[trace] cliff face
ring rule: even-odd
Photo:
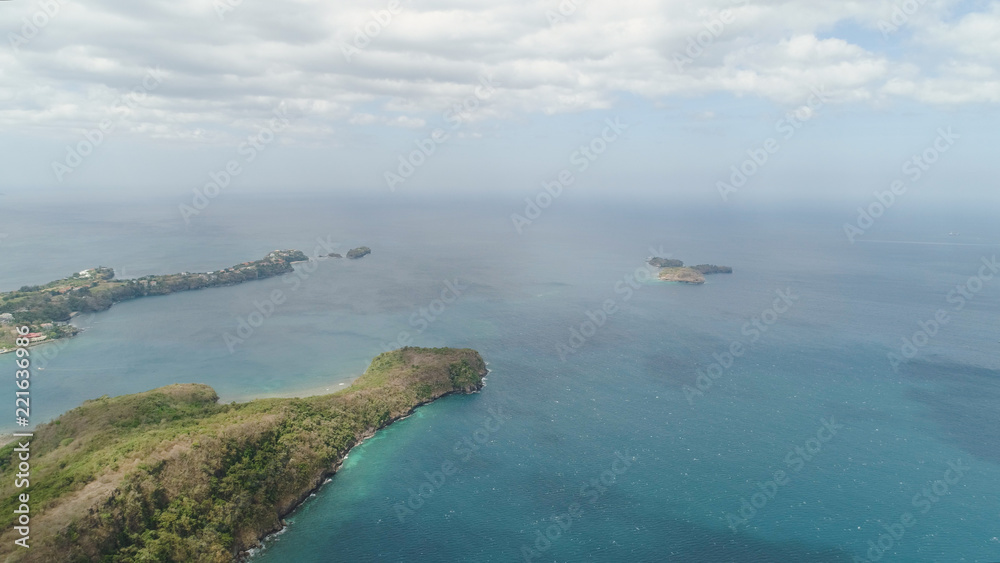
[[[332,473],[350,449],[366,437],[424,404],[447,394],[480,390],[487,367],[475,350],[405,348],[377,356],[362,377],[340,393],[301,399],[269,399],[221,406],[213,389],[197,384],[173,385],[138,394],[92,400],[37,429],[31,447],[31,523],[30,550],[14,546],[13,513],[25,489],[14,489],[14,443],[0,449],[0,558],[9,561],[231,561],[282,525],[281,519]]]

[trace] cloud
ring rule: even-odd
[[[383,115],[375,115],[368,113],[359,113],[351,116],[348,120],[348,123],[359,125],[364,125],[383,124],[391,126],[412,129],[422,128],[426,125],[426,121],[420,118],[416,118],[405,116],[400,116],[390,117]]]
[[[494,76],[500,90],[475,117],[481,119],[575,112],[613,107],[626,94],[657,101],[719,93],[762,98],[792,108],[800,106],[814,87],[821,87],[838,103],[889,103],[901,99],[944,105],[1000,102],[1000,5],[955,16],[959,1],[930,0],[905,20],[904,28],[884,39],[878,23],[892,17],[892,5],[872,1],[818,2],[811,0],[693,0],[614,2],[603,0],[522,0],[500,4],[484,0],[441,0],[365,3],[294,0],[262,2],[227,0],[95,0],[86,4],[63,0],[58,11],[26,41],[21,18],[33,19],[40,4],[12,3],[8,37],[18,48],[0,49],[0,126],[47,135],[90,127],[105,115],[110,101],[135,87],[150,67],[162,68],[166,77],[161,87],[122,119],[122,130],[148,137],[221,142],[257,128],[280,102],[295,107],[308,123],[291,132],[316,137],[331,135],[343,124],[420,128],[472,93],[482,75]],[[919,48],[919,56],[899,55],[899,46]],[[225,1],[233,8],[221,14],[217,9]],[[845,25],[856,32],[837,34]]]

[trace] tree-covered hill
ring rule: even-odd
[[[350,449],[375,431],[412,412],[418,406],[450,393],[468,393],[478,390],[487,371],[483,360],[474,349],[405,348],[377,356],[363,375],[348,388],[335,394],[296,399],[270,399],[221,405],[211,387],[195,384],[172,385],[139,394],[95,399],[37,428],[30,446],[30,488],[15,488],[15,441],[0,450],[0,560],[30,562],[229,562],[282,525],[282,519],[336,469]],[[14,513],[22,493],[30,494],[30,550],[15,546]]]

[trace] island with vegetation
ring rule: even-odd
[[[359,379],[339,393],[305,398],[255,400],[247,403],[220,404],[213,388],[198,384],[173,385],[138,394],[94,399],[35,429],[30,445],[30,488],[15,488],[17,440],[0,449],[0,560],[24,562],[85,561],[232,562],[284,525],[283,519],[336,471],[350,449],[389,424],[412,413],[419,406],[446,395],[477,392],[488,369],[475,349],[405,348],[378,355]],[[15,513],[25,492],[30,496],[30,549],[16,546]]]
[[[692,266],[691,269],[695,270],[704,275],[719,274],[729,274],[733,273],[733,269],[728,266],[720,266],[709,264],[704,264],[700,265]]]
[[[648,260],[649,264],[655,267],[664,268],[668,268],[683,267],[683,263],[681,260],[661,258],[662,257],[653,257]]]
[[[67,323],[71,318],[81,313],[104,311],[116,303],[138,298],[213,287],[233,285],[280,275],[293,271],[292,263],[309,260],[305,254],[297,250],[275,250],[260,260],[240,264],[221,270],[204,273],[184,273],[165,275],[151,275],[133,279],[116,279],[114,269],[103,267],[89,269],[41,286],[25,286],[15,291],[0,293],[0,352],[14,348],[17,326],[30,326],[32,344],[75,335],[79,330]]]
[[[371,253],[371,249],[365,245],[361,247],[355,248],[348,251],[346,255],[348,259],[358,259],[363,257]]]
[[[729,275],[733,272],[732,268],[727,266],[719,266],[711,264],[705,264],[689,267],[685,267],[681,260],[652,257],[647,262],[652,266],[661,268],[658,275],[660,280],[692,284],[701,284],[705,283],[705,275],[720,274],[724,273]]]

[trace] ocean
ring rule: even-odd
[[[186,224],[171,199],[44,204],[7,197],[0,249],[0,291],[46,282],[92,266],[112,266],[122,277],[215,270],[291,247],[315,256],[367,245],[373,253],[360,260],[323,259],[296,266],[296,273],[252,283],[138,300],[75,321],[86,331],[69,341],[35,348],[31,419],[47,421],[87,399],[142,391],[171,383],[198,382],[213,386],[224,402],[331,392],[348,386],[377,353],[403,345],[470,347],[480,351],[490,370],[485,388],[476,395],[448,397],[420,409],[354,449],[339,472],[287,519],[289,525],[253,555],[253,562],[374,561],[982,562],[1000,561],[1000,280],[988,267],[1000,250],[1000,225],[986,213],[893,208],[852,244],[844,232],[857,207],[700,208],[558,200],[518,232],[509,215],[523,212],[525,203],[511,200],[343,199],[316,195],[260,196],[225,194]],[[735,273],[709,276],[703,286],[682,285],[651,280],[645,262],[650,255],[732,266]],[[13,356],[0,356],[0,372],[14,372]]]

